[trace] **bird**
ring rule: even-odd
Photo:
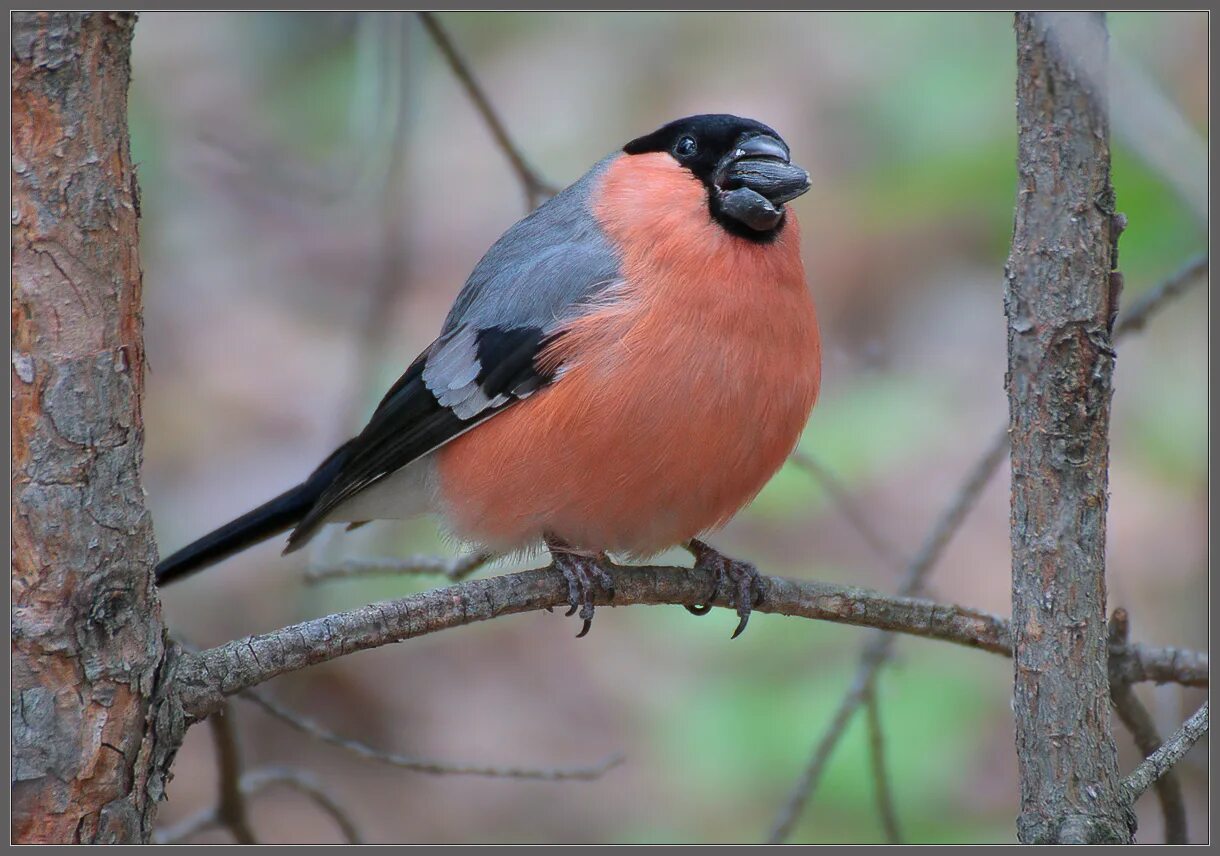
[[[455,538],[497,556],[546,548],[567,583],[569,611],[583,620],[578,637],[589,633],[598,588],[613,600],[610,555],[642,560],[679,545],[692,553],[695,568],[712,571],[717,590],[687,610],[704,615],[721,590],[738,615],[736,638],[762,596],[761,578],[752,564],[725,556],[703,540],[751,501],[796,448],[818,396],[821,380],[821,344],[817,316],[802,262],[798,219],[788,203],[810,190],[809,173],[791,161],[789,146],[775,130],[759,122],[725,113],[680,118],[625,144],[507,230],[474,267],[435,339],[391,386],[362,430],[327,457],[303,482],[160,561],[155,571],[158,585],[174,581],[286,531],[286,554],[302,548],[325,524],[404,519],[435,512]]]

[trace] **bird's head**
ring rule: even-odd
[[[622,150],[629,156],[655,152],[666,154],[705,185],[711,216],[732,233],[756,240],[766,240],[775,235],[783,224],[786,203],[806,192],[810,186],[808,171],[790,162],[789,147],[773,129],[756,121],[726,114],[703,114],[676,120],[649,134],[629,142]]]

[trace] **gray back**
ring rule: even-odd
[[[446,318],[441,337],[464,325],[475,329],[525,327],[553,328],[557,321],[570,319],[573,309],[616,281],[619,276],[619,257],[605,237],[588,206],[589,196],[618,151],[597,163],[584,176],[514,225],[490,248],[473,271]]]

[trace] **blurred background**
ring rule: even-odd
[[[818,480],[792,464],[714,542],[772,574],[895,589],[904,564],[1007,415],[1002,292],[1015,192],[1014,38],[1008,14],[447,14],[439,15],[530,165],[547,181],[562,187],[611,150],[679,115],[733,111],[777,127],[813,178],[813,190],[795,203],[825,342],[824,389],[800,448],[836,475],[888,548],[869,544]],[[145,486],[164,554],[296,483],[364,421],[384,390],[437,332],[448,306],[479,257],[527,208],[521,183],[429,35],[411,14],[145,14],[137,23],[130,114],[142,193],[148,367]],[[734,617],[721,610],[699,621],[676,607],[601,609],[592,634],[575,642],[575,621],[543,613],[507,618],[341,659],[271,683],[268,691],[329,728],[388,750],[455,761],[542,766],[586,765],[619,750],[627,761],[597,781],[531,782],[407,773],[304,738],[242,701],[233,706],[248,766],[291,762],[322,776],[371,842],[754,841],[761,840],[850,683],[865,631],[762,614],[730,645]],[[1110,603],[1131,611],[1134,637],[1152,644],[1207,648],[1207,288],[1196,288],[1119,346],[1114,406],[1109,537]],[[910,842],[1012,841],[1018,802],[1007,660],[930,641],[903,639],[879,689],[899,820]],[[1206,247],[1207,15],[1122,13],[1109,16],[1115,69],[1113,185],[1130,225],[1120,243],[1126,305]],[[456,554],[429,519],[321,537],[312,552],[281,558],[279,538],[164,592],[169,627],[201,647],[440,583],[400,576],[305,585],[304,569],[351,557]],[[1007,467],[1003,466],[930,579],[932,597],[1009,613]],[[881,841],[862,718],[857,716],[794,834],[796,842]],[[215,802],[216,765],[209,729],[191,730],[160,816],[167,825]],[[338,840],[332,824],[300,795],[275,790],[254,802],[256,832],[269,843]],[[1166,735],[1201,703],[1201,692],[1145,685],[1137,689]],[[1181,765],[1194,840],[1206,840],[1206,749]],[[1139,803],[1141,841],[1161,841],[1160,813],[1150,793]],[[1118,729],[1124,771],[1139,761],[1127,733]]]

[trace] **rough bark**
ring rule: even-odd
[[[1107,49],[1104,17],[1092,14],[1017,13],[1015,25],[1018,51],[1017,100],[1019,181],[1012,251],[1007,269],[1008,369],[1012,481],[1011,517],[1016,736],[1022,805],[1017,829],[1022,842],[1131,842],[1135,819],[1122,798],[1109,708],[1105,568],[1109,416],[1114,353],[1111,344],[1119,283],[1115,245],[1121,226],[1110,181],[1109,131],[1104,83]]]
[[[216,712],[227,698],[283,674],[365,650],[448,629],[515,614],[567,605],[568,589],[561,575],[548,568],[474,580],[303,622],[266,634],[235,640],[215,648],[185,654],[177,661],[168,708],[191,723]],[[861,588],[767,576],[760,578],[764,596],[756,611],[870,627],[946,641],[1003,655],[1011,654],[1010,622],[977,610],[925,600],[884,595]],[[715,584],[711,572],[672,567],[615,567],[610,570],[616,592],[612,601],[602,592],[595,599],[604,606],[704,603]],[[1132,645],[1120,650],[1130,675],[1146,680],[1171,681],[1200,686],[1207,685],[1210,664],[1205,654]],[[710,602],[727,607],[724,595],[718,593]]]
[[[40,13],[13,14],[11,65],[12,125],[12,411],[12,544],[11,615],[12,839],[22,842],[110,842],[147,840],[168,757],[152,736],[148,715],[164,653],[160,608],[150,580],[156,552],[140,479],[143,434],[140,404],[144,363],[140,308],[141,274],[137,252],[138,199],[127,133],[126,99],[133,14]]]

